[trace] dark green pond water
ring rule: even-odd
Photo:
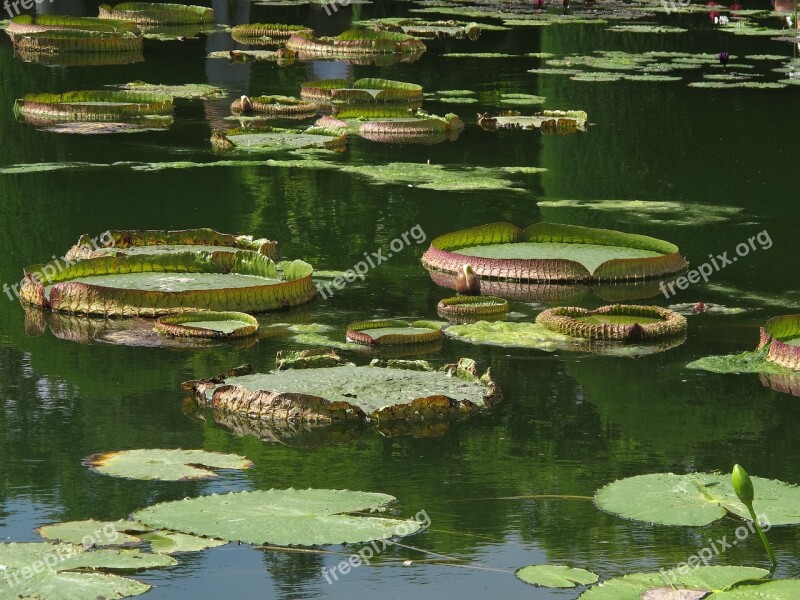
[[[797,188],[800,90],[694,89],[682,82],[585,82],[526,72],[543,64],[536,58],[462,59],[442,57],[445,52],[588,53],[594,50],[718,52],[793,55],[791,44],[715,31],[706,14],[670,16],[689,32],[670,36],[608,32],[603,24],[521,28],[483,34],[478,41],[434,40],[419,62],[383,67],[330,62],[235,65],[205,58],[208,51],[233,47],[228,33],[181,41],[145,41],[145,62],[123,66],[62,68],[22,63],[6,38],[0,40],[0,168],[18,164],[213,161],[208,136],[240,93],[296,95],[305,80],[343,75],[384,77],[422,84],[426,90],[471,89],[481,93],[478,105],[425,103],[433,113],[457,112],[468,125],[457,141],[430,146],[379,144],[353,137],[346,152],[331,159],[342,166],[407,162],[459,165],[545,167],[546,174],[516,176],[523,191],[435,191],[404,184],[377,185],[353,173],[254,166],[137,171],[125,166],[97,166],[25,173],[0,172],[0,282],[18,283],[24,266],[60,256],[83,234],[97,235],[108,229],[208,227],[278,240],[283,256],[306,259],[320,269],[343,270],[419,224],[427,241],[411,243],[356,283],[296,311],[265,317],[264,322],[319,323],[334,327],[329,335],[343,342],[346,323],[374,318],[437,318],[435,306],[449,291],[433,284],[419,261],[431,238],[449,231],[502,220],[524,227],[538,220],[621,229],[673,241],[695,266],[766,230],[771,241],[668,301],[657,292],[647,303],[712,302],[751,309],[741,315],[690,315],[688,339],[678,348],[636,359],[470,345],[448,339],[425,357],[437,365],[468,355],[489,368],[505,395],[497,410],[434,436],[384,436],[371,429],[277,443],[235,434],[193,416],[179,383],[248,362],[267,371],[279,350],[307,348],[287,334],[251,345],[182,350],[77,343],[27,324],[20,304],[0,294],[0,539],[33,542],[41,524],[91,518],[116,520],[152,503],[229,490],[283,488],[343,488],[392,494],[403,517],[426,510],[432,527],[383,553],[379,559],[328,585],[319,570],[343,559],[337,555],[256,550],[235,544],[181,557],[177,566],[136,576],[154,586],[148,598],[357,597],[576,598],[578,591],[550,591],[525,585],[512,576],[517,567],[544,562],[580,565],[607,577],[674,566],[705,546],[707,538],[732,535],[737,523],[727,519],[706,528],[653,527],[603,514],[586,497],[613,479],[651,472],[727,471],[738,461],[755,475],[800,483],[800,402],[761,384],[757,375],[717,375],[684,368],[697,357],[754,349],[760,325],[773,316],[800,310],[796,260],[800,252]],[[213,83],[231,92],[227,99],[177,102],[174,125],[164,131],[124,135],[76,136],[44,132],[16,121],[11,108],[24,93],[90,89],[134,80],[162,83]],[[117,480],[89,471],[80,460],[98,451],[147,447],[196,448],[245,454],[255,468],[201,484]],[[485,132],[475,124],[476,111],[499,111],[500,92],[545,95],[545,108],[587,110],[589,131],[569,136],[542,135],[539,131]],[[344,8],[330,18],[319,7],[267,7],[234,0],[216,5],[221,23],[285,21],[310,25],[325,35],[345,30],[351,18],[402,14],[414,4],[396,1]],[[800,575],[800,538],[795,527],[770,531],[783,577]],[[717,564],[766,565],[764,549],[752,538],[716,559]],[[96,15],[96,4],[54,0],[72,14]],[[531,318],[542,306],[514,301],[512,310]],[[462,559],[460,566],[430,564],[439,554]],[[588,294],[578,301],[589,308],[606,302]],[[766,73],[781,63],[764,61],[756,69]],[[535,495],[562,495],[574,498],[519,499]],[[363,365],[371,356],[344,352]]]

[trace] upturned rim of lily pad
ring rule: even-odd
[[[268,38],[271,40],[276,40],[276,43],[281,43],[289,39],[293,34],[300,33],[313,34],[314,30],[306,26],[278,23],[248,23],[234,26],[231,30],[231,35],[234,40],[241,43],[252,44],[258,44],[261,38]]]
[[[262,95],[260,96],[242,96],[231,103],[231,112],[235,115],[250,113],[255,113],[259,115],[277,117],[293,117],[304,115],[313,116],[319,108],[316,103],[293,97],[278,95]]]
[[[257,320],[249,314],[235,311],[224,312],[210,311],[194,311],[157,318],[154,328],[160,334],[178,337],[219,338],[239,338],[253,336],[258,330],[259,326]],[[237,322],[241,324],[228,332],[204,326],[198,326],[197,322]]]
[[[60,259],[46,264],[26,267],[19,301],[55,312],[60,312],[117,317],[157,317],[202,309],[224,311],[259,312],[280,309],[307,303],[317,295],[312,279],[313,266],[302,261],[285,261],[277,265],[270,258],[249,250],[237,250],[233,252],[178,252],[152,255],[106,256],[77,261],[65,266]],[[73,280],[84,277],[151,272],[193,274],[209,273],[249,275],[264,279],[264,283],[242,287],[170,291],[117,288]]]
[[[426,45],[416,37],[396,32],[355,29],[351,29],[335,37],[317,37],[309,33],[297,33],[292,35],[286,43],[286,48],[295,51],[301,56],[360,57],[381,54],[401,54],[420,55],[427,50]]]
[[[114,32],[94,31],[78,29],[69,29],[55,30],[49,30],[13,35],[13,40],[15,49],[31,54],[92,53],[136,54],[141,52],[143,36],[128,32]]]
[[[328,103],[332,102],[353,103],[401,103],[405,104],[423,101],[424,97],[423,87],[417,84],[394,80],[379,78],[363,78],[353,81],[339,78],[308,81],[304,82],[301,86],[300,98],[304,100]]]
[[[102,19],[116,19],[134,22],[139,25],[152,26],[213,23],[215,19],[214,9],[208,7],[171,3],[124,2],[113,6],[106,4],[100,5],[98,17]]]
[[[800,337],[800,314],[778,316],[770,319],[760,329],[760,339],[758,350],[768,346],[767,360],[791,370],[800,371],[800,346],[787,343],[783,339]]]
[[[421,260],[426,269],[454,274],[465,264],[470,264],[478,277],[494,280],[508,280],[524,282],[561,282],[566,283],[589,282],[615,282],[648,279],[678,272],[684,269],[688,264],[675,244],[647,236],[616,231],[553,223],[539,222],[524,229],[509,223],[494,223],[448,233],[435,238]],[[652,251],[661,255],[641,258],[615,258],[604,261],[591,272],[582,264],[574,260],[557,258],[529,259],[476,257],[459,253],[458,249],[469,246],[520,243],[525,242],[547,242],[603,245]]]
[[[574,337],[594,340],[639,341],[680,335],[687,330],[687,319],[678,313],[665,308],[654,306],[613,304],[590,310],[580,307],[558,307],[545,310],[538,314],[535,321],[554,331]],[[582,321],[579,319],[594,316],[613,316],[640,317],[660,319],[658,323],[635,323],[615,324],[611,323],[595,324]]]
[[[17,16],[11,19],[6,30],[9,36],[52,30],[59,30],[72,29],[94,31],[119,32],[129,32],[137,35],[142,33],[137,24],[122,20],[100,19],[96,17],[79,17],[63,15],[52,15],[48,14],[30,15],[25,14]]]
[[[441,339],[443,335],[441,328],[431,328],[420,322],[410,323],[402,320],[392,319],[385,319],[353,323],[347,326],[346,336],[348,340],[358,344],[379,346],[390,345],[427,343]],[[383,329],[387,328],[396,329],[409,329],[407,333],[398,332],[380,336],[374,336],[370,334],[370,330]],[[425,332],[417,331],[424,328]]]
[[[450,297],[440,300],[437,306],[437,312],[441,315],[451,316],[478,315],[491,315],[502,314],[508,311],[508,303],[505,299],[494,296],[480,295],[482,296],[458,296]]]

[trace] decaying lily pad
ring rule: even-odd
[[[302,56],[322,56],[347,57],[380,54],[408,54],[419,55],[426,51],[426,45],[418,38],[408,35],[394,32],[365,30],[348,30],[335,37],[324,37],[318,38],[308,33],[300,33],[292,35],[286,43],[286,47]]]
[[[592,311],[578,307],[560,307],[546,310],[537,315],[536,321],[549,329],[574,337],[597,340],[637,341],[674,336],[684,333],[687,327],[686,317],[670,310],[655,306],[626,305],[616,304],[601,307]]]
[[[410,187],[443,191],[490,190],[523,193],[524,189],[519,187],[512,181],[503,177],[503,171],[484,167],[468,167],[421,163],[398,162],[379,165],[348,165],[341,168],[342,172],[358,174],[367,177],[377,184],[406,184]]]
[[[598,490],[595,496],[595,504],[604,511],[629,519],[664,525],[693,526],[705,526],[729,514],[750,521],[750,513],[734,492],[729,474],[697,473],[682,475],[667,473],[657,473],[631,477],[613,482]],[[754,506],[757,514],[767,516],[770,526],[800,524],[800,487],[774,480],[752,477],[757,499]]]
[[[434,239],[422,259],[423,265],[430,270],[437,270],[453,275],[465,264],[469,264],[480,278],[535,282],[587,282],[618,281],[651,278],[680,271],[688,265],[676,246],[668,242],[645,236],[614,231],[548,223],[535,223],[524,230],[509,223],[495,223],[442,235]]]
[[[347,134],[339,131],[316,127],[299,130],[283,129],[263,126],[256,128],[233,129],[226,132],[216,131],[212,134],[211,141],[212,147],[218,151],[229,151],[234,149],[247,152],[265,152],[290,149],[306,149],[311,148],[338,151],[343,151],[347,144]]]
[[[281,44],[297,33],[313,34],[313,30],[307,27],[299,25],[295,25],[263,23],[237,25],[231,29],[231,35],[235,41],[245,44]]]
[[[247,313],[230,312],[195,311],[197,312],[186,312],[179,315],[165,316],[156,320],[155,329],[158,333],[179,337],[220,338],[236,338],[252,336],[258,331],[258,321]]]
[[[701,600],[710,594],[712,590],[700,589],[696,589],[690,590],[665,586],[663,587],[653,588],[648,590],[641,595],[641,600]]]
[[[206,479],[219,475],[212,469],[248,469],[254,464],[243,456],[198,450],[168,449],[136,449],[102,453],[87,457],[84,461],[93,471],[114,477],[142,480],[155,480],[172,481]]]
[[[712,303],[699,302],[695,303],[682,303],[668,306],[668,309],[683,315],[712,314],[724,314],[728,315],[746,313],[747,309],[736,307],[729,307]]]
[[[0,562],[4,567],[2,574],[6,582],[13,582],[13,596],[20,598],[35,598],[43,600],[63,600],[67,598],[121,598],[143,594],[150,589],[149,585],[135,580],[110,574],[106,571],[133,571],[177,564],[173,558],[158,554],[145,554],[133,549],[115,550],[96,550],[86,551],[83,546],[61,543],[0,543]],[[34,570],[34,565],[49,565],[55,559],[56,563],[53,567]]]
[[[232,254],[237,250],[248,250],[256,252],[274,260],[278,258],[277,242],[265,238],[255,239],[249,235],[236,235],[221,233],[209,228],[181,230],[109,230],[93,239],[87,234],[82,235],[78,241],[64,256],[69,260],[76,260],[106,256],[128,256],[144,254],[166,254],[187,251],[226,252]]]
[[[439,315],[449,317],[453,316],[457,317],[468,316],[480,316],[504,314],[508,311],[508,302],[504,299],[492,296],[480,295],[482,296],[456,296],[443,299],[438,303],[437,310]]]
[[[358,543],[413,534],[421,529],[421,524],[412,519],[404,520],[371,516],[355,516],[351,513],[379,510],[395,498],[384,494],[337,490],[316,489],[298,490],[293,489],[273,490],[248,491],[206,496],[158,504],[136,512],[133,517],[147,525],[197,535],[253,544],[294,545],[308,546],[349,543]]]
[[[368,415],[375,421],[417,421],[466,417],[493,406],[500,393],[488,373],[478,378],[474,361],[465,359],[436,371],[420,360],[414,369],[405,368],[405,364],[358,366],[343,361],[332,351],[321,354],[312,351],[279,356],[278,370],[253,374],[249,368],[243,368],[206,380],[187,381],[182,386],[196,395],[198,401],[217,410],[282,421],[306,422],[323,425],[347,421],[362,422]]]
[[[226,94],[224,89],[208,84],[179,84],[175,85],[159,84],[152,84],[140,81],[135,81],[115,86],[120,89],[138,93],[161,94],[172,96],[173,98],[192,99],[212,99],[222,97]]]
[[[441,339],[443,335],[440,327],[432,328],[421,322],[414,323],[398,320],[376,320],[372,321],[354,323],[348,326],[346,336],[349,341],[367,345],[388,345],[425,343]]]
[[[588,585],[597,582],[599,578],[596,574],[584,569],[568,567],[561,565],[540,564],[527,566],[517,570],[515,574],[517,578],[532,585],[555,588],[571,588],[580,585]]]
[[[436,39],[449,38],[462,39],[467,38],[473,41],[479,38],[482,30],[507,30],[506,27],[462,21],[452,20],[430,21],[417,18],[383,18],[374,20],[354,22],[353,26],[366,27],[379,31],[393,31],[425,39]]]
[[[302,83],[300,97],[305,100],[321,102],[363,103],[414,103],[423,101],[423,89],[420,85],[405,82],[375,78],[362,78],[351,83],[344,79],[327,79]]]
[[[593,200],[549,199],[537,201],[538,206],[550,209],[560,209],[580,211],[590,210],[613,213],[614,220],[638,223],[644,222],[675,226],[697,226],[716,223],[725,223],[743,213],[741,208],[730,206],[713,206],[681,202],[648,200],[623,200],[613,199]]]
[[[478,124],[483,128],[490,131],[496,129],[521,129],[526,130],[539,129],[544,133],[570,134],[579,131],[586,131],[588,116],[585,111],[571,110],[566,111],[558,110],[548,110],[537,113],[531,116],[524,116],[514,112],[510,113],[505,113],[495,116],[488,113],[478,114]]]
[[[659,25],[635,24],[625,24],[623,25],[617,25],[607,28],[608,31],[639,33],[684,33],[688,31],[687,29],[679,27]]]
[[[258,312],[295,306],[309,301],[317,294],[311,278],[313,267],[301,261],[282,263],[281,271],[271,259],[250,250],[237,250],[233,253],[197,251],[98,257],[66,264],[60,260],[25,268],[20,298],[22,302],[57,312],[127,317],[134,316],[155,317],[201,309],[221,311]]]
[[[753,567],[731,566],[705,566],[701,565],[681,572],[676,569],[669,571],[670,584],[676,586],[684,586],[689,589],[712,590],[716,592],[709,598],[717,598],[717,592],[744,581],[760,579],[768,575],[768,571]],[[607,580],[585,591],[578,599],[582,600],[641,600],[648,590],[665,586],[664,576],[661,572],[633,574]]]
[[[275,62],[279,65],[283,66],[295,63],[295,53],[284,48],[280,48],[276,50],[255,50],[251,49],[245,50],[228,50],[212,51],[207,54],[208,58],[222,58],[229,59],[231,63],[266,62]]]
[[[208,23],[214,23],[214,13],[213,9],[201,6],[167,3],[125,2],[112,7],[106,4],[99,6],[99,17],[103,19],[116,19],[133,22],[142,25],[150,26],[159,25],[178,25]]]

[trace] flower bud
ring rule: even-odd
[[[732,476],[732,481],[734,490],[740,501],[745,504],[748,508],[751,507],[754,499],[754,490],[752,482],[749,476],[743,467],[737,464],[733,467]]]

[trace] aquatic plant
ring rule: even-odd
[[[231,111],[234,115],[255,113],[268,117],[283,117],[294,118],[304,116],[313,116],[317,111],[317,105],[312,102],[292,97],[274,95],[272,96],[257,96],[251,97],[243,96],[231,103]]]
[[[353,23],[354,26],[365,27],[379,31],[389,31],[402,33],[419,38],[430,39],[438,39],[449,38],[462,39],[467,38],[472,41],[478,40],[483,30],[491,30],[496,31],[509,29],[502,26],[455,20],[444,20],[434,21],[417,18],[382,18],[372,20],[360,21]]]
[[[785,315],[770,319],[760,330],[760,338],[758,351],[768,347],[767,360],[787,369],[800,370],[800,315]]]
[[[546,310],[538,314],[535,321],[552,330],[574,337],[599,340],[638,341],[678,335],[684,333],[687,327],[686,318],[676,312],[656,306],[647,306],[615,304],[601,307],[592,311],[578,307],[559,307]]]
[[[348,341],[368,345],[388,345],[425,343],[441,339],[443,335],[440,327],[430,327],[424,322],[409,323],[405,321],[392,319],[377,320],[355,323],[348,325],[346,335]]]
[[[194,393],[199,402],[219,411],[282,422],[306,423],[321,426],[346,422],[361,423],[369,416],[372,421],[408,423],[433,420],[458,420],[492,407],[499,396],[499,391],[487,372],[479,378],[474,360],[465,359],[436,371],[423,361],[414,361],[413,366],[404,361],[390,361],[383,366],[375,361],[369,366],[357,366],[342,360],[333,350],[278,354],[276,362],[277,370],[253,374],[249,367],[234,369],[222,375],[205,380],[194,380],[183,383],[183,388]]]
[[[282,43],[293,35],[297,33],[313,34],[313,30],[307,27],[299,25],[278,24],[272,23],[255,23],[249,24],[236,25],[231,30],[231,35],[235,41],[246,44],[273,43]]]
[[[562,282],[567,283],[635,280],[660,276],[682,270],[687,264],[676,246],[668,242],[645,236],[614,231],[548,223],[536,223],[525,229],[506,223],[494,223],[446,234],[435,238],[422,258],[423,265],[430,270],[436,270],[455,275],[464,264],[470,264],[477,275],[482,278],[534,282]]]
[[[134,24],[124,20],[101,19],[93,17],[80,17],[57,15],[42,14],[38,15],[20,15],[11,19],[5,32],[13,39],[16,35],[33,33],[52,30],[80,30],[119,33],[127,32],[137,35],[141,34],[140,29]]]
[[[167,3],[126,2],[112,6],[105,4],[99,6],[99,19],[114,19],[130,21],[140,25],[175,25],[213,23],[215,19],[213,9],[201,6]]]
[[[219,311],[259,312],[295,306],[309,301],[317,294],[311,279],[312,267],[300,260],[282,264],[282,270],[270,259],[253,251],[237,250],[233,252],[179,252],[122,256],[105,256],[79,261],[66,265],[60,260],[25,268],[20,296],[21,302],[53,311],[91,315],[156,317],[201,309]]]
[[[738,498],[747,508],[751,519],[769,556],[773,569],[777,566],[777,561],[773,550],[760,524],[753,507],[755,495],[753,483],[746,471],[741,465],[737,464],[733,466],[732,475],[732,482],[734,490]]]
[[[483,316],[505,314],[508,310],[508,302],[504,299],[492,296],[458,296],[442,299],[437,306],[437,311],[440,316],[451,317],[474,316]]]
[[[68,91],[62,94],[52,94],[46,93],[28,94],[14,102],[14,113],[26,122],[38,125],[60,122],[100,122],[135,121],[156,123],[159,117],[171,117],[173,105],[171,96],[164,94],[101,90]]]
[[[321,102],[366,103],[412,103],[421,102],[424,98],[422,86],[410,83],[376,78],[362,78],[351,83],[347,80],[341,79],[328,79],[302,83],[300,97],[305,100]]]
[[[198,312],[187,312],[177,315],[162,317],[156,320],[155,329],[158,333],[178,337],[219,338],[238,338],[252,336],[258,331],[258,321],[247,313],[230,312],[196,311]]]
[[[213,469],[247,469],[253,466],[252,462],[243,456],[198,450],[170,449],[132,449],[99,453],[86,457],[82,462],[95,472],[114,477],[141,480],[175,481],[208,479],[219,476]]]
[[[597,582],[599,578],[595,573],[579,568],[575,568],[562,565],[540,564],[523,567],[515,572],[516,577],[523,581],[532,585],[555,588],[572,588],[578,585],[589,585]]]
[[[217,151],[223,152],[235,150],[254,152],[266,152],[287,149],[300,149],[311,148],[338,151],[343,151],[347,144],[347,134],[343,132],[319,127],[313,127],[302,130],[295,130],[275,128],[267,126],[262,126],[255,128],[244,128],[232,129],[225,132],[219,131],[214,131],[210,140],[213,148]]]
[[[538,129],[547,134],[567,134],[579,131],[586,131],[588,116],[585,111],[575,110],[545,110],[530,116],[524,116],[517,112],[503,112],[496,116],[489,113],[478,114],[478,125],[489,131],[497,129],[518,129],[527,130]]]
[[[464,264],[458,271],[456,275],[455,286],[457,293],[464,295],[480,295],[481,287],[480,279],[469,264]]]
[[[286,43],[287,48],[298,53],[299,56],[323,56],[346,57],[379,54],[407,54],[418,55],[426,52],[426,45],[416,37],[399,33],[383,31],[363,30],[347,30],[337,37],[324,37],[318,38],[311,34],[305,33],[293,34]]]

